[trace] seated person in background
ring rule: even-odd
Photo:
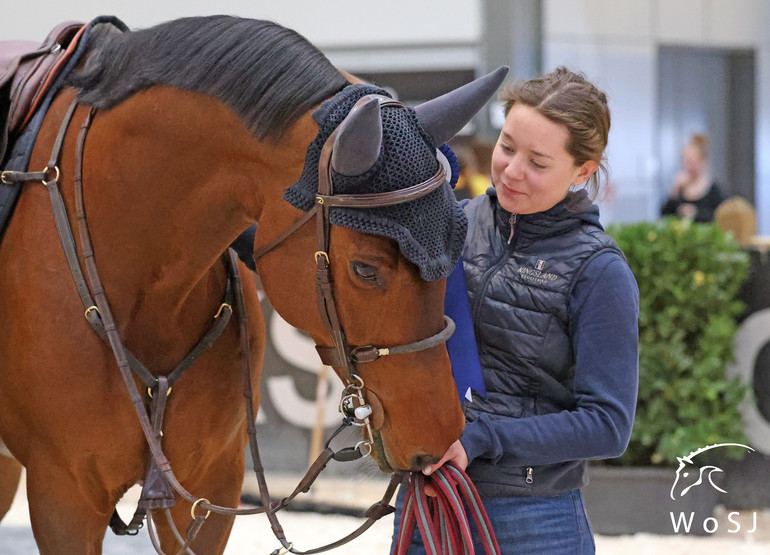
[[[707,157],[708,138],[701,134],[694,134],[688,144],[682,150],[682,171],[676,175],[669,197],[661,209],[661,216],[673,215],[699,223],[713,222],[715,209],[725,200],[725,196],[718,184],[714,181],[710,174]]]
[[[489,168],[491,167],[491,158],[495,143],[480,139],[477,139],[471,142],[470,148],[476,161],[476,171],[469,176],[470,186],[473,197],[483,195],[492,184]]]
[[[757,231],[756,220],[756,211],[750,203],[741,197],[733,196],[722,203],[715,211],[714,216],[714,220],[718,228],[725,232],[730,231],[741,245],[750,245],[755,239]]]

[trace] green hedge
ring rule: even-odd
[[[634,428],[630,444],[624,456],[614,462],[624,465],[675,465],[677,458],[706,445],[724,442],[746,442],[738,406],[747,389],[736,379],[726,379],[725,369],[733,360],[733,339],[738,327],[736,320],[744,305],[735,298],[748,271],[748,258],[730,234],[722,233],[714,224],[692,224],[672,218],[656,222],[610,227],[608,231],[625,253],[640,289],[640,372],[639,397]],[[743,456],[743,449],[711,450],[715,455]]]

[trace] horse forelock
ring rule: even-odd
[[[69,83],[79,89],[79,101],[101,108],[111,108],[139,91],[159,84],[172,86],[215,97],[229,107],[241,118],[248,129],[261,139],[269,138],[276,140],[305,113],[344,87],[348,82],[320,51],[297,32],[269,21],[237,18],[228,16],[210,16],[177,19],[151,28],[130,32],[103,42],[84,69],[70,78]]]

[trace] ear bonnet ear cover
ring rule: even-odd
[[[359,232],[389,237],[397,242],[403,256],[417,266],[423,279],[430,281],[447,277],[451,272],[460,255],[467,230],[467,218],[458,203],[448,182],[428,195],[399,205],[377,208],[348,208],[334,207],[330,209],[330,223]],[[381,109],[383,129],[383,142],[380,158],[370,170],[359,176],[345,176],[333,172],[334,193],[356,194],[361,193],[375,193],[398,190],[415,185],[432,177],[438,168],[436,149],[432,139],[422,128],[412,108],[386,107]],[[318,186],[318,167],[322,146],[331,133],[343,120],[357,100],[367,94],[390,95],[382,89],[369,85],[356,84],[345,87],[341,92],[325,102],[314,112],[313,117],[319,125],[319,132],[307,151],[304,168],[299,180],[284,192],[284,199],[300,210],[308,211],[313,207]]]

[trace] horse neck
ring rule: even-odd
[[[164,330],[168,343],[178,342],[180,327],[195,321],[208,322],[222,298],[225,276],[224,265],[218,261],[231,242],[260,215],[267,199],[279,194],[300,173],[308,140],[293,147],[294,134],[275,147],[254,139],[234,114],[215,99],[167,87],[156,87],[134,96],[113,109],[97,114],[86,144],[84,160],[84,197],[99,270],[118,321],[129,322],[126,339],[143,329]]]

